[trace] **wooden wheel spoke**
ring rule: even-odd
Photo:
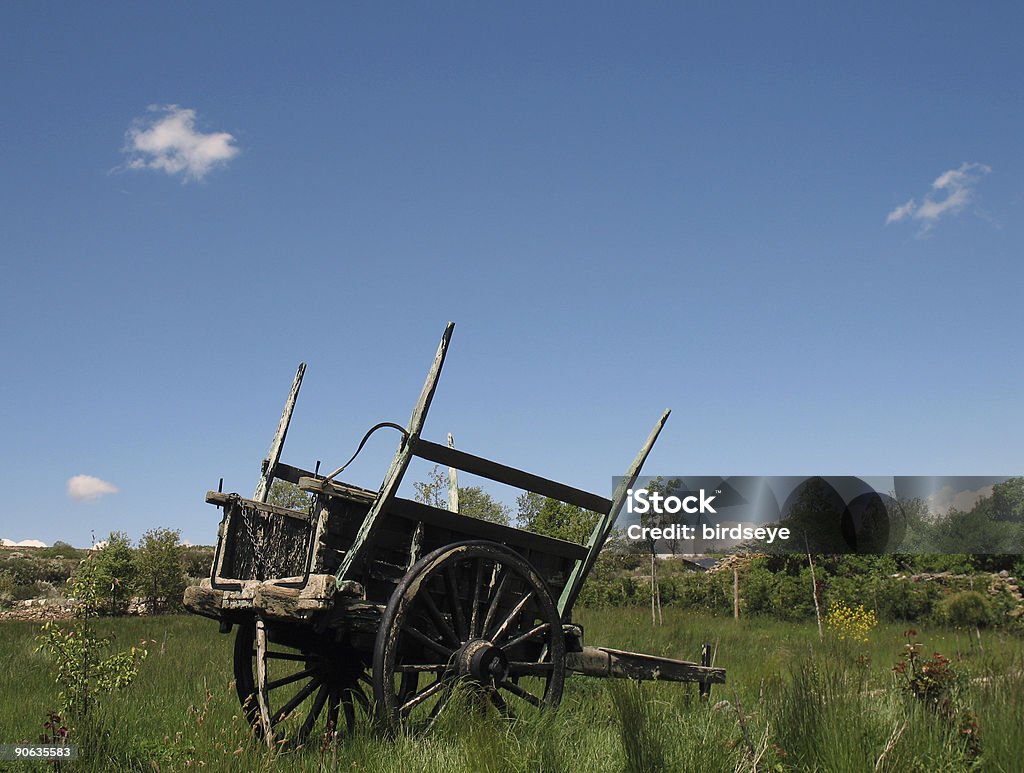
[[[315,691],[321,684],[320,679],[313,679],[304,686],[283,706],[270,718],[270,722],[271,726],[278,724],[283,719],[287,716],[299,705]]]
[[[506,680],[501,682],[499,687],[508,691],[513,694],[530,703],[537,708],[541,708],[543,704],[542,700],[515,683]]]
[[[319,661],[319,656],[308,654],[302,654],[281,652],[277,652],[268,650],[264,655],[268,658],[273,659],[304,662],[309,661]]]
[[[321,684],[313,703],[300,729],[298,736],[301,741],[307,738],[312,730],[315,723],[322,711],[329,695],[329,687],[325,684]]]
[[[524,595],[498,627],[493,634],[487,637],[493,642],[496,643],[502,639],[507,633],[509,629],[532,598],[534,591],[531,590]]]
[[[318,670],[314,667],[310,667],[281,678],[268,682],[266,686],[268,690],[273,690],[311,676]]]
[[[541,676],[545,676],[549,674],[553,671],[553,664],[549,663],[542,663],[515,661],[509,661],[509,674],[515,676],[524,676],[528,675]]]
[[[561,698],[565,676],[565,647],[562,622],[548,582],[523,556],[499,544],[481,540],[449,545],[430,552],[408,571],[392,593],[381,620],[373,652],[374,714],[395,735],[413,727],[419,732],[430,729],[451,705],[458,685],[464,682],[477,702],[490,703],[507,718],[537,707],[556,706]],[[495,685],[494,671],[498,660],[505,677]],[[542,686],[519,685],[520,677],[532,677]]]
[[[354,706],[357,702],[363,713],[369,717],[370,715],[370,699],[364,691],[356,684],[351,687],[347,687],[341,695],[341,701],[345,708],[345,717],[347,722],[349,711],[351,711],[352,718],[351,722],[355,722],[355,713]]]
[[[500,602],[504,594],[507,585],[509,574],[507,569],[501,572],[501,577],[492,597],[483,622],[482,631],[485,632],[489,630],[499,607]]]
[[[355,713],[351,691],[346,691],[342,697],[342,705],[345,713],[346,725],[349,731],[353,730],[355,726]]]
[[[516,719],[515,714],[502,697],[498,689],[488,690],[488,697],[493,705],[505,716],[511,719]]]
[[[354,698],[368,716],[370,713],[370,701],[364,692],[358,686],[354,686],[347,691],[347,695]]]
[[[458,593],[458,588],[455,575],[454,566],[449,565],[444,572],[444,576],[447,589],[449,602],[456,624],[456,631],[459,637],[460,643],[469,640],[468,628],[463,609],[462,609]]]
[[[413,695],[413,697],[403,703],[399,708],[400,714],[406,716],[417,706],[439,692],[446,686],[447,681],[439,678],[427,687]]]
[[[406,673],[437,672],[445,670],[449,665],[446,663],[429,663],[427,664],[400,664],[395,667],[395,672]]]
[[[452,655],[453,650],[432,639],[414,626],[410,624],[404,624],[401,630],[423,645],[434,650],[447,658]]]
[[[428,732],[432,729],[441,713],[451,697],[453,690],[454,680],[450,680],[447,684],[429,714],[427,723],[424,732]]]
[[[428,589],[424,589],[421,597],[435,625],[440,633],[445,636],[457,647],[461,645],[462,641],[458,637],[455,631],[444,617],[438,608]]]
[[[328,703],[327,724],[327,731],[335,733],[339,731],[338,725],[339,709],[341,702],[340,690],[334,689],[330,692]],[[353,730],[353,724],[348,724],[349,731]]]
[[[551,624],[547,622],[540,624],[502,645],[502,649],[511,649],[518,645],[535,637],[539,634],[551,629]]]
[[[479,635],[480,631],[478,627],[479,619],[481,587],[483,583],[483,562],[482,558],[477,558],[474,585],[471,606],[469,630],[469,639],[475,638]]]

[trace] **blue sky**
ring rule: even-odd
[[[446,320],[458,325],[425,435],[436,440],[453,431],[460,447],[585,488],[607,493],[665,406],[675,411],[645,471],[666,475],[1014,474],[1024,470],[1021,328],[1024,99],[1020,4],[692,4],[305,4],[298,6],[9,3],[0,7],[0,205],[3,347],[0,537],[89,544],[90,534],[170,525],[192,542],[213,542],[218,514],[202,497],[223,475],[226,489],[250,494],[297,362],[310,364],[283,459],[299,466],[341,464],[367,427],[383,419],[405,423]],[[377,488],[396,439],[381,434],[344,477]],[[68,481],[90,475],[118,489],[90,500],[69,497]]]

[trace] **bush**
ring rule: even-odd
[[[951,595],[942,601],[938,610],[940,619],[947,624],[957,627],[985,627],[992,624],[994,617],[991,603],[987,597],[978,591],[963,591]]]
[[[151,611],[155,612],[161,609],[174,609],[180,606],[182,595],[186,584],[183,560],[183,547],[180,543],[180,531],[164,528],[156,528],[146,531],[140,540],[134,556],[135,570],[135,584],[138,591],[147,598]]]
[[[15,599],[16,581],[12,572],[4,570],[0,572],[0,607],[9,604]]]
[[[126,611],[136,571],[132,549],[127,534],[112,531],[104,547],[94,552],[79,564],[75,577],[78,587],[85,589],[103,599],[106,613],[116,615]]]
[[[931,613],[940,593],[937,587],[928,583],[913,583],[906,579],[886,578],[879,585],[876,596],[877,609],[882,617],[889,620],[912,621],[923,619]]]
[[[830,607],[827,617],[828,629],[842,640],[849,640],[863,644],[868,642],[869,634],[878,625],[878,619],[874,610],[868,609],[859,604],[855,607],[850,606],[843,602],[834,602]]]

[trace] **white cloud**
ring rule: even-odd
[[[976,490],[965,490],[957,491],[947,484],[937,492],[929,496],[928,500],[932,511],[939,514],[945,514],[954,509],[959,511],[968,512],[984,497],[992,496],[993,485],[984,486]]]
[[[150,169],[163,171],[171,175],[181,175],[186,180],[200,180],[215,167],[224,165],[239,153],[234,136],[226,132],[204,133],[195,129],[196,114],[195,110],[172,105],[150,107],[151,119],[138,119],[128,131],[124,151],[129,157],[127,167],[133,169]]]
[[[932,190],[927,193],[919,206],[913,198],[890,211],[886,218],[886,225],[908,219],[919,221],[921,225],[918,235],[922,236],[928,233],[943,216],[956,214],[962,211],[972,199],[976,185],[982,176],[991,172],[991,167],[985,164],[964,162],[959,168],[945,171],[932,183]]]
[[[117,493],[119,489],[114,485],[91,475],[77,475],[70,478],[67,482],[67,492],[69,497],[77,501],[93,501],[105,495]]]
[[[902,205],[897,207],[888,214],[886,221],[887,225],[893,222],[897,222],[906,218],[907,217],[912,215],[916,207],[915,199],[911,199]]]

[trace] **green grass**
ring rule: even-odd
[[[648,613],[638,609],[580,610],[587,643],[694,660],[705,640],[717,646],[717,664],[728,668],[728,685],[715,687],[709,702],[699,700],[694,686],[571,677],[558,713],[522,718],[513,725],[495,716],[456,712],[427,738],[382,739],[367,728],[337,744],[271,753],[250,737],[231,684],[231,642],[209,621],[188,616],[97,621],[102,632],[114,634],[121,649],[145,641],[149,654],[134,685],[105,699],[92,736],[75,738],[83,757],[71,770],[358,771],[494,771],[591,771],[624,772],[750,770],[755,757],[760,771],[872,771],[888,746],[879,771],[1019,771],[1024,750],[1019,718],[1024,715],[1024,665],[1020,640],[996,633],[969,634],[952,630],[918,629],[926,653],[941,651],[968,680],[961,703],[975,712],[981,731],[981,756],[972,758],[954,724],[896,689],[891,670],[906,642],[902,626],[880,624],[864,646],[828,640],[819,643],[815,626],[756,619],[742,620],[696,616],[666,609],[664,625],[652,629]],[[4,674],[0,716],[0,742],[35,741],[57,699],[46,656],[35,651],[38,625],[7,622],[0,624],[0,670]]]

